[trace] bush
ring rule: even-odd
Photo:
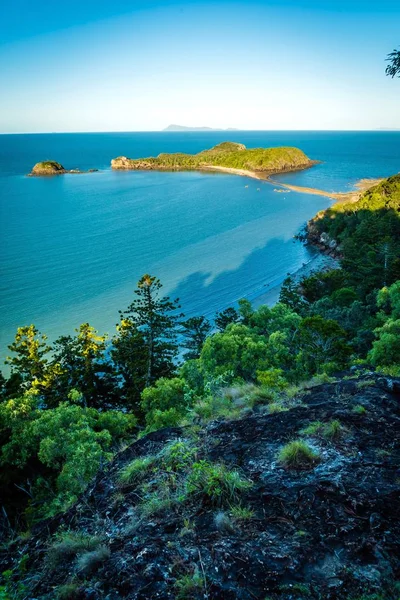
[[[299,433],[306,435],[319,437],[330,440],[336,440],[342,437],[346,432],[346,428],[341,424],[339,420],[332,420],[332,421],[325,423],[318,421],[311,423]]]
[[[176,580],[175,584],[175,588],[177,592],[176,599],[179,600],[188,600],[194,598],[203,591],[204,585],[204,581],[197,568],[196,568],[193,574],[189,575],[185,575]]]
[[[65,531],[57,536],[53,544],[49,547],[48,554],[48,558],[51,565],[55,566],[65,560],[68,560],[76,556],[80,553],[93,551],[98,549],[103,539],[98,536],[94,536],[83,532]]]
[[[309,446],[301,440],[297,440],[289,443],[282,448],[278,457],[279,462],[285,466],[291,468],[303,468],[310,467],[316,464],[320,459],[319,455]]]
[[[151,455],[142,458],[138,458],[134,460],[125,466],[119,473],[119,482],[124,485],[129,485],[142,479],[156,463],[156,457]]]
[[[103,545],[98,548],[98,549],[83,553],[78,557],[76,564],[78,572],[84,575],[88,575],[94,571],[104,562],[111,556],[110,550],[107,546]]]
[[[211,504],[219,506],[225,504],[237,501],[241,493],[248,490],[252,487],[252,482],[244,478],[235,470],[229,470],[222,464],[213,464],[203,460],[192,464],[192,471],[188,477],[186,487],[188,494],[199,495],[206,497]]]
[[[153,431],[165,427],[176,426],[185,415],[189,407],[189,399],[186,393],[188,391],[185,381],[179,378],[170,379],[162,378],[156,382],[154,386],[147,388],[142,392],[142,399],[141,406],[146,415],[147,431]]]

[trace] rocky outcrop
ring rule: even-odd
[[[66,173],[65,168],[59,163],[55,161],[44,161],[35,164],[31,172],[31,175],[43,176],[50,175],[54,175]]]
[[[268,415],[259,407],[240,420],[212,422],[197,432],[183,428],[161,430],[144,437],[119,454],[111,466],[100,474],[74,507],[64,514],[37,526],[29,540],[2,552],[1,571],[13,567],[25,555],[24,572],[33,588],[31,597],[42,600],[58,597],[58,587],[70,582],[74,598],[90,600],[172,600],[178,598],[229,600],[362,599],[397,600],[396,583],[400,577],[400,424],[399,381],[369,373],[354,380],[349,372],[345,378],[306,389],[299,395],[290,410]],[[181,501],[151,514],[137,512],[144,494],[153,488],[158,477],[177,482],[177,467],[162,475],[155,468],[129,485],[121,487],[119,473],[134,459],[161,453],[174,439],[196,447],[196,461],[225,465],[253,484],[242,496],[234,518],[231,511],[239,502],[233,499],[225,506],[212,505],[206,496],[196,495],[194,501]],[[67,553],[56,569],[51,569],[49,546],[56,531],[70,531],[101,538],[102,546],[94,566],[91,572],[80,572],[76,556]],[[277,458],[283,446],[300,435],[319,456],[319,460],[302,469],[284,467]],[[336,424],[331,437],[301,431],[316,422]]]
[[[99,169],[90,169],[86,171],[82,171],[78,169],[67,170],[59,163],[55,161],[44,161],[35,164],[29,176],[48,176],[64,174],[76,174],[97,172]]]

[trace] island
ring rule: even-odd
[[[207,170],[216,170],[260,179],[265,178],[269,175],[305,169],[309,168],[318,162],[308,158],[302,150],[294,147],[283,147],[247,149],[244,144],[233,142],[223,142],[210,149],[201,151],[197,154],[171,153],[163,153],[155,157],[133,159],[122,156],[115,158],[110,162],[113,170],[146,170],[169,171]]]
[[[51,160],[36,163],[30,172],[29,176],[50,176],[64,174],[77,174],[97,172],[99,169],[90,169],[86,171],[82,171],[78,169],[72,169],[68,170],[63,167],[59,162]]]
[[[237,128],[229,128],[225,129],[219,128],[215,128],[204,126],[197,127],[191,126],[186,126],[175,124],[171,124],[162,130],[164,132],[185,132],[208,131],[237,131]]]
[[[37,176],[62,174],[66,172],[65,168],[58,162],[49,160],[50,161],[44,161],[36,163],[32,169],[31,175],[39,175]]]

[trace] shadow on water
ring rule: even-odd
[[[244,259],[240,266],[236,269],[225,271],[212,278],[210,273],[198,271],[192,273],[179,282],[176,287],[168,291],[168,295],[172,298],[179,298],[182,309],[187,315],[202,314],[209,316],[235,303],[242,298],[254,299],[261,295],[265,294],[272,288],[280,284],[289,272],[293,273],[300,269],[304,263],[308,263],[316,255],[315,251],[307,249],[299,242],[295,240],[284,240],[276,238],[268,241],[264,247],[256,249]]]

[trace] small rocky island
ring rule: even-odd
[[[35,164],[31,171],[31,175],[42,176],[47,175],[51,175],[62,174],[67,172],[63,166],[59,163],[55,161],[43,161]]]
[[[305,169],[314,165],[317,161],[310,160],[303,151],[294,147],[260,148],[248,149],[243,144],[231,142],[223,142],[212,148],[193,155],[181,153],[163,153],[155,157],[133,159],[122,156],[116,158],[111,161],[111,167],[115,170],[147,170],[170,171],[205,170],[217,170],[260,178],[273,174]]]
[[[78,169],[74,169],[68,170],[63,167],[59,162],[50,160],[36,163],[32,169],[30,176],[50,176],[64,174],[68,173],[71,174],[89,173],[98,171],[98,169],[90,169],[86,171],[82,171]]]

